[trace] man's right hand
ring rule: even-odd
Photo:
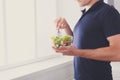
[[[58,18],[55,20],[56,26],[56,28],[59,29],[64,29],[67,35],[73,36],[73,33],[68,23],[65,18]]]
[[[69,27],[69,25],[65,18],[60,18],[62,17],[58,18],[55,20],[56,28],[59,29],[64,29]]]

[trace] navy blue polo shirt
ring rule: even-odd
[[[94,49],[98,48],[105,47],[109,46],[109,43],[107,39],[109,37],[118,34],[120,34],[120,15],[116,9],[106,4],[102,1],[98,1],[85,13],[82,16],[79,20],[74,28],[73,33],[74,37],[73,42],[74,46],[79,49]],[[112,74],[110,62],[105,61],[101,61],[89,59],[84,58],[76,56],[74,58],[74,66],[75,76],[75,80],[112,80]]]

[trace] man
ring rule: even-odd
[[[110,61],[120,61],[120,20],[120,15],[116,9],[104,3],[103,1],[99,0],[77,0],[78,4],[83,7],[83,6],[85,7],[87,11],[85,12],[84,10],[82,11],[83,13],[82,17],[80,18],[74,28],[73,33],[72,30],[71,30],[69,25],[67,22],[64,18],[60,18],[56,19],[56,27],[59,29],[64,29],[67,34],[73,36],[73,45],[69,46],[61,46],[58,48],[56,48],[52,47],[56,50],[55,51],[62,53],[63,55],[67,55],[74,56],[74,64],[75,80],[113,80],[112,77],[112,73],[111,68]]]

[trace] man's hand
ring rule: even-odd
[[[103,47],[95,49],[78,49],[73,46],[60,46],[59,48],[55,48],[53,47],[56,52],[59,52],[63,54],[64,55],[77,56],[85,58],[97,60],[104,61],[120,61],[120,43],[119,42],[120,38],[120,34],[116,35],[115,35],[107,38],[110,44],[108,47]]]
[[[69,27],[69,25],[66,20],[65,18],[60,18],[62,17],[58,18],[55,20],[57,30],[58,29],[64,29]]]
[[[77,50],[78,49],[73,46],[61,46],[58,48],[53,47],[53,48],[56,52],[61,53],[64,55],[75,56],[76,54],[75,53]]]
[[[73,36],[73,33],[68,23],[65,18],[63,18],[59,17],[61,18],[56,18],[55,20],[56,28],[57,30],[62,29],[64,29],[67,35],[69,35]]]

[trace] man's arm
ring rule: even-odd
[[[78,50],[80,49],[76,50],[73,49],[73,54],[74,52],[76,56],[78,56],[86,58],[98,60],[107,61],[120,61],[120,34],[116,35],[115,35],[107,38],[110,44],[108,47],[99,48],[95,49],[84,49]]]
[[[64,29],[67,35],[73,36],[73,33],[69,25],[67,25],[69,26]]]
[[[63,54],[63,55],[78,56],[85,58],[97,60],[106,61],[120,61],[120,34],[116,35],[115,35],[107,38],[110,44],[108,47],[104,47],[95,49],[78,49],[73,46],[62,46],[58,48],[55,48],[53,47],[57,53],[58,52],[59,52]]]

